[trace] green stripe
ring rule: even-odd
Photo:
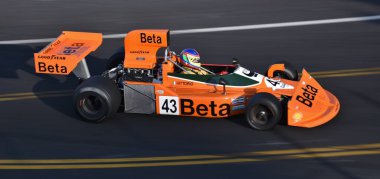
[[[227,86],[246,86],[253,85],[258,83],[260,82],[241,76],[237,74],[219,75],[199,75],[189,74],[173,73],[169,73],[168,76],[169,76],[186,79],[200,82],[213,84],[218,83],[219,79],[222,78],[227,82]]]

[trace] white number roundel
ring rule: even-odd
[[[172,96],[159,96],[159,112],[160,114],[175,115],[179,115],[179,101],[178,97]]]

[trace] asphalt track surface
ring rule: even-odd
[[[72,109],[70,93],[78,83],[72,75],[67,77],[34,74],[32,55],[47,44],[0,45],[0,178],[200,178],[377,178],[380,174],[380,134],[380,97],[379,93],[380,41],[380,20],[349,23],[210,33],[173,35],[171,48],[176,51],[189,47],[196,48],[201,54],[204,62],[217,63],[230,63],[232,57],[237,57],[244,66],[262,73],[273,61],[287,60],[300,69],[304,67],[315,74],[322,86],[337,96],[341,103],[341,112],[336,118],[325,125],[311,129],[298,128],[280,125],[271,131],[261,132],[250,129],[240,117],[234,117],[228,120],[216,120],[186,117],[127,114],[119,114],[113,119],[101,124],[90,124],[80,121]],[[174,30],[286,22],[380,15],[380,2],[367,0],[326,0],[316,1],[302,0],[288,1],[276,0],[254,1],[172,1],[81,1],[56,1],[52,0],[16,1],[5,0],[0,2],[0,41],[57,37],[64,30],[100,32],[107,34],[122,33],[138,28],[169,28]],[[104,41],[101,47],[87,58],[92,75],[102,72],[107,59],[123,43],[123,39],[110,39]],[[334,71],[326,75],[319,72]]]

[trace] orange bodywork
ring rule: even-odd
[[[326,90],[324,90],[314,78],[303,68],[302,77],[299,82],[291,100],[289,101],[288,106],[288,124],[292,126],[309,127],[307,128],[318,126],[327,122],[337,115],[340,108],[340,104],[337,98],[332,94]]]
[[[130,32],[126,35],[124,44],[125,48],[125,52],[124,67],[127,68],[133,68],[152,69],[156,65],[157,59],[157,52],[160,48],[168,46],[168,37],[169,30],[135,30]]]
[[[303,69],[301,81],[293,81],[279,78],[267,77],[238,66],[226,65],[226,68],[234,68],[232,73],[221,75],[204,75],[182,74],[178,72],[174,63],[178,61],[178,56],[170,52],[168,53],[163,62],[158,60],[157,53],[160,48],[167,48],[169,45],[169,30],[143,30],[135,30],[128,33],[125,39],[125,50],[124,69],[138,69],[147,70],[160,69],[156,78],[157,80],[152,82],[124,81],[127,84],[153,86],[155,96],[156,114],[169,115],[195,116],[199,117],[220,118],[244,113],[251,97],[258,93],[266,92],[272,94],[280,100],[285,97],[291,99],[288,103],[288,124],[292,126],[305,127],[314,127],[323,124],[330,120],[338,113],[340,106],[339,102],[335,96],[321,87],[315,79],[311,77],[307,71]],[[70,32],[63,32],[61,36],[40,52],[35,54],[36,73],[67,74],[74,69],[77,63],[89,53],[97,48],[101,43],[102,34],[92,33]],[[46,66],[56,66],[56,64],[67,67],[66,72],[51,72],[41,71],[40,62],[46,63]],[[268,74],[273,74],[274,70],[285,70],[284,64],[276,64],[271,67]],[[222,85],[214,82],[223,79],[227,79],[231,84]]]
[[[73,71],[79,62],[83,59],[90,53],[95,50],[101,45],[102,41],[102,34],[100,33],[74,32],[68,31],[63,31],[61,35],[54,41],[38,53],[34,53],[35,67],[36,73],[55,74],[61,74],[66,75]]]
[[[174,55],[170,55],[171,60],[167,60],[162,63],[162,83],[153,83],[126,81],[129,84],[134,84],[154,86],[156,99],[156,114],[192,116],[212,118],[221,118],[243,113],[251,97],[258,93],[264,92],[271,93],[279,99],[283,96],[292,97],[288,104],[288,122],[290,126],[309,127],[314,127],[322,124],[330,120],[336,115],[339,110],[339,102],[332,94],[325,90],[303,69],[301,81],[294,81],[263,76],[255,73],[256,77],[249,75],[251,71],[244,69],[238,69],[234,72],[243,77],[258,80],[257,84],[235,86],[226,84],[224,93],[223,85],[189,79],[188,75],[185,79],[184,74],[180,77],[174,72],[175,65],[171,62],[178,62],[178,57]],[[140,40],[138,35],[143,32],[152,36],[157,33],[155,36],[162,36],[167,39],[166,35],[167,31],[145,30],[136,30],[132,35],[136,42]],[[162,43],[166,45],[148,47],[138,42],[133,43],[135,46],[128,45],[126,39],[126,51],[129,51],[128,47],[135,49],[148,48],[153,48],[152,52],[157,52],[158,48],[165,47],[168,43]],[[314,98],[307,94],[304,95],[304,85],[310,85],[317,89],[318,91]],[[169,108],[162,110],[166,102],[162,100],[167,100],[169,106],[169,101],[173,102],[179,110],[171,113]],[[273,74],[273,72],[279,70],[281,71],[285,69],[284,64],[275,64],[268,70],[268,74]],[[131,68],[144,67],[139,64],[134,64],[127,62],[129,60],[138,63],[132,58],[136,58],[131,56],[132,60],[126,58],[124,64]],[[156,60],[148,60],[149,68],[154,68]],[[307,100],[311,101],[312,106],[308,106]],[[225,78],[229,75],[215,75]],[[125,38],[129,39],[130,34]],[[300,94],[302,96],[297,98]],[[304,101],[300,98],[303,97]]]
[[[273,64],[275,65],[271,65],[271,66],[268,70],[268,77],[272,78],[275,71],[284,71],[285,69],[285,65],[283,64]]]

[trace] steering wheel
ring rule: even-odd
[[[225,70],[222,71],[217,74],[221,75],[225,75],[229,74],[229,72]]]

